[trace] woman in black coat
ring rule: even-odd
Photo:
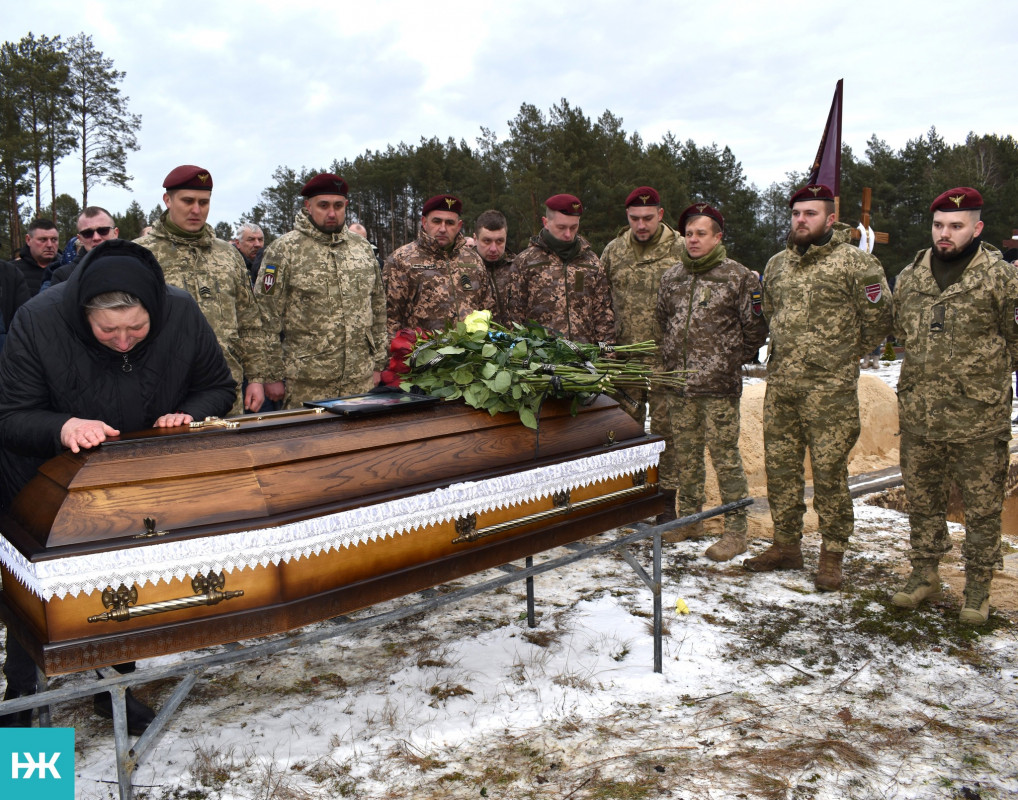
[[[146,428],[179,426],[207,416],[222,416],[229,412],[235,396],[235,384],[214,334],[194,300],[186,292],[166,285],[158,262],[149,250],[125,240],[111,240],[92,249],[68,281],[43,292],[21,307],[10,328],[0,364],[0,504],[6,508],[43,463],[65,448],[75,452],[97,446],[109,437]],[[19,643],[8,635],[6,664],[7,698],[34,693],[36,686],[34,664]],[[143,729],[152,711],[128,694],[128,717],[133,729]],[[0,725],[30,724],[31,713],[0,717]],[[110,708],[109,694],[96,696],[96,709],[103,714]]]

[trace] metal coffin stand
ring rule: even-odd
[[[320,642],[336,636],[353,633],[422,613],[517,582],[526,581],[528,626],[536,627],[534,592],[534,576],[615,549],[619,551],[652,593],[653,613],[654,672],[662,672],[662,605],[661,534],[751,504],[750,498],[653,527],[643,523],[629,525],[635,532],[593,546],[576,541],[565,546],[573,552],[537,565],[527,555],[524,568],[509,563],[499,567],[505,574],[466,588],[443,594],[427,590],[420,593],[422,598],[388,612],[352,619],[337,616],[331,625],[250,646],[230,644],[221,652],[127,675],[120,675],[111,669],[102,669],[104,679],[85,686],[48,690],[46,677],[40,669],[40,693],[35,696],[0,702],[0,714],[12,713],[29,708],[40,708],[40,725],[50,725],[49,705],[87,697],[105,690],[113,696],[114,736],[120,800],[130,800],[134,797],[132,780],[135,769],[201,676],[211,668],[267,657],[284,650]],[[132,746],[128,738],[125,693],[129,687],[176,676],[182,679],[145,733]],[[652,575],[648,575],[627,547],[652,537]]]

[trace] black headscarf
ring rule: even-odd
[[[80,333],[85,341],[94,340],[84,307],[95,296],[109,292],[126,292],[138,298],[150,316],[150,327],[147,339],[154,338],[162,327],[166,287],[162,270],[153,254],[145,248],[128,240],[109,240],[95,247],[83,259],[68,281],[64,296],[65,307],[69,312],[68,317],[77,321]]]

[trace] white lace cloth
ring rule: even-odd
[[[227,534],[154,544],[96,554],[30,562],[5,538],[0,537],[0,561],[28,589],[45,600],[91,592],[111,586],[153,583],[200,574],[276,564],[397,535],[412,535],[416,531],[470,514],[531,502],[539,498],[644,470],[657,464],[664,442],[655,442],[479,481],[458,483],[434,491],[294,523]]]

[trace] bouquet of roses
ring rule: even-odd
[[[632,404],[629,392],[661,387],[678,388],[684,384],[683,372],[655,373],[638,359],[656,351],[653,341],[621,346],[579,343],[554,335],[537,323],[514,324],[509,329],[491,321],[490,311],[474,311],[463,320],[435,333],[404,329],[393,338],[389,368],[382,373],[382,382],[408,390],[416,388],[430,395],[452,400],[462,398],[468,405],[491,413],[516,412],[525,426],[536,429],[540,406],[546,397],[572,398],[573,412],[603,393]]]

